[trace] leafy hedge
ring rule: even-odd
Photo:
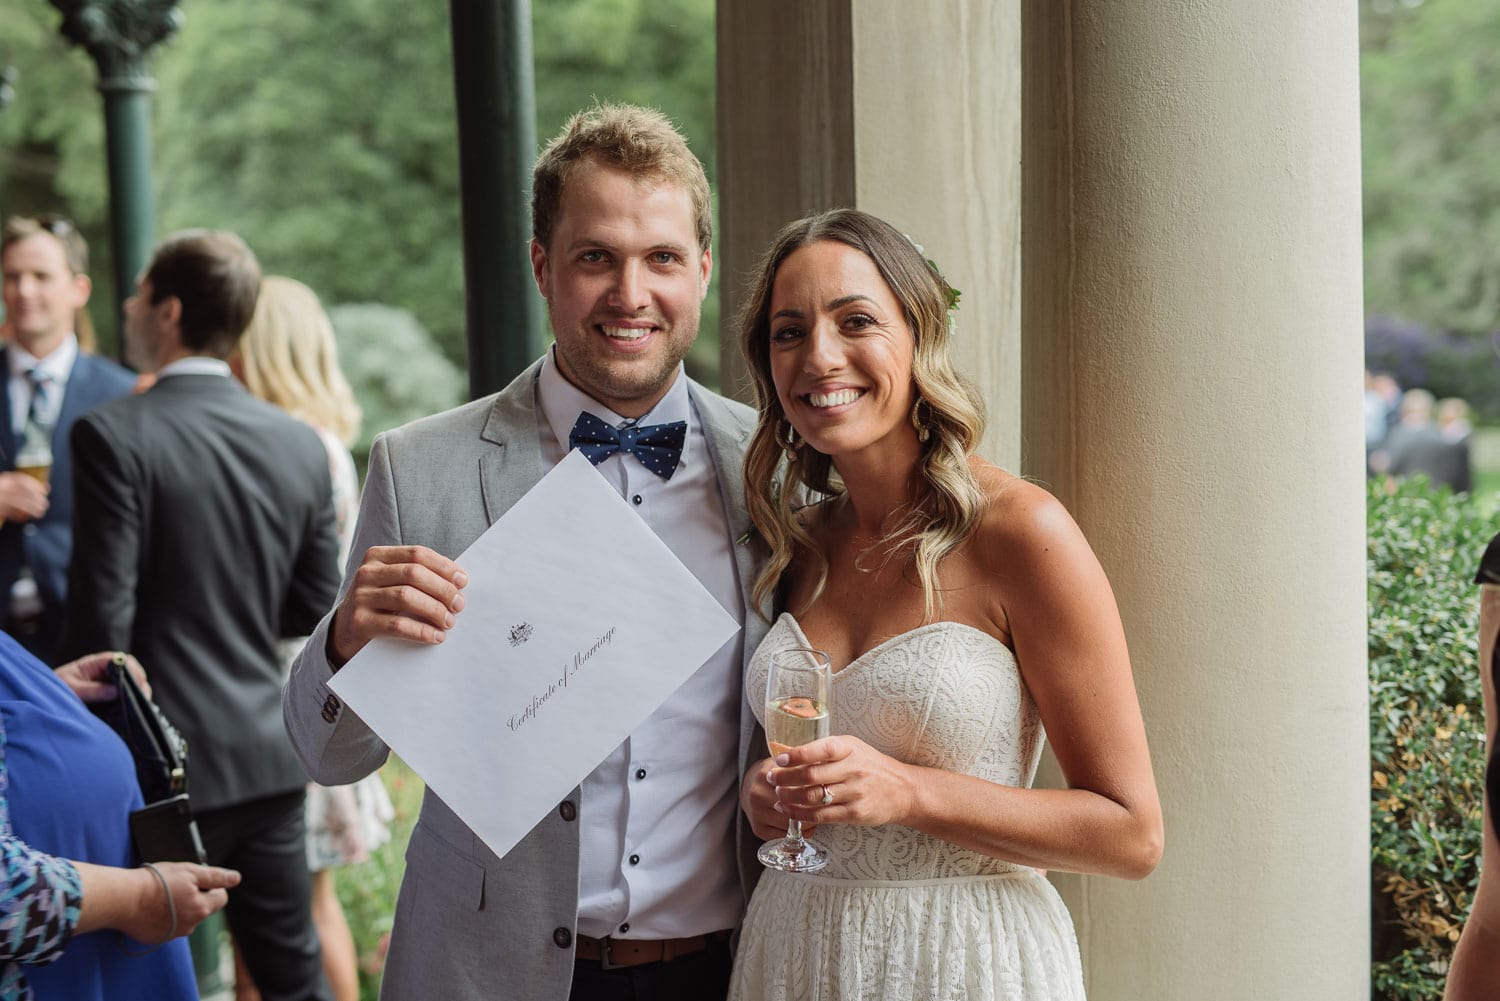
[[[1477,652],[1477,587],[1471,583],[1484,547],[1500,525],[1490,504],[1452,495],[1419,479],[1402,483],[1392,494],[1373,482],[1368,497],[1368,625],[1372,772],[1371,793],[1374,962],[1372,981],[1377,1001],[1434,1001],[1441,997],[1448,962],[1469,907],[1478,876],[1485,742]]]

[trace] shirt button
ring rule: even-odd
[[[638,506],[643,503],[643,498],[640,494],[636,494],[631,497],[633,503]]]
[[[619,927],[619,932],[623,934],[628,932],[630,928],[630,924],[628,922],[622,923]]]
[[[632,866],[640,864],[640,856],[637,854],[633,854],[629,857],[629,861]]]
[[[634,775],[637,780],[643,780],[647,774],[647,770],[644,768],[639,768]]]
[[[571,822],[575,820],[577,816],[577,809],[575,804],[571,801],[565,801],[560,804],[559,811],[561,818],[567,822]]]
[[[572,933],[567,927],[559,927],[554,930],[552,937],[554,942],[557,947],[565,949],[571,947],[573,938]]]

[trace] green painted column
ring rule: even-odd
[[[471,396],[477,398],[502,388],[540,354],[545,342],[542,303],[530,275],[530,173],[537,150],[529,0],[452,0],[450,9],[459,142],[465,272],[468,358]]]
[[[98,85],[104,104],[118,334],[124,299],[131,294],[137,274],[145,265],[153,242],[155,213],[151,177],[150,97],[156,86],[145,69],[152,48],[178,30],[183,17],[174,0],[50,0],[64,15],[60,33],[89,52],[99,67]],[[116,338],[123,351],[123,335]]]

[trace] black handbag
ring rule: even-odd
[[[118,689],[117,699],[92,705],[94,712],[119,735],[132,754],[145,807],[130,814],[130,824],[138,856],[142,862],[171,861],[207,861],[201,839],[190,808],[187,784],[187,744],[154,702],[146,696],[128,669],[124,655],[116,655],[107,666],[106,681]]]

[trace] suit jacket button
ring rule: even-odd
[[[559,811],[561,818],[567,822],[571,822],[575,820],[577,816],[577,806],[571,801],[565,801],[560,804]]]
[[[557,927],[553,933],[553,940],[556,946],[563,949],[570,948],[572,944],[573,934],[567,927]]]

